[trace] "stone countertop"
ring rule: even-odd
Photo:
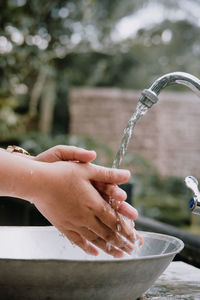
[[[141,300],[145,300],[149,299],[154,300],[200,300],[200,269],[194,267],[188,264],[181,262],[172,262],[162,275],[158,279],[152,287],[146,292],[144,296],[139,299]]]

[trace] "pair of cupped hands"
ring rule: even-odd
[[[72,146],[56,146],[34,157],[29,157],[42,164],[41,181],[38,192],[34,198],[33,203],[42,214],[61,232],[73,243],[77,245],[87,253],[93,255],[98,255],[98,248],[117,258],[123,257],[124,252],[131,254],[134,248],[135,235],[133,233],[134,221],[138,215],[137,210],[125,202],[126,198],[126,193],[117,185],[127,182],[130,176],[130,172],[126,170],[107,168],[90,163],[96,158],[96,152],[83,149]],[[142,245],[142,239],[137,232],[137,237]]]

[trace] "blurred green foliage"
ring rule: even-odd
[[[192,73],[198,77],[200,73],[198,62],[200,57],[199,25],[196,11],[200,8],[199,0],[186,1],[184,7],[181,0],[177,1],[127,0],[122,1],[116,0],[111,1],[101,0],[61,0],[57,1],[49,0],[40,1],[36,0],[10,0],[0,3],[0,98],[5,100],[6,111],[1,114],[1,123],[5,123],[12,119],[12,129],[25,132],[31,128],[41,130],[40,126],[42,101],[49,88],[48,83],[51,79],[56,83],[55,102],[52,104],[53,116],[52,126],[47,129],[48,132],[61,133],[68,133],[69,121],[67,95],[71,86],[115,86],[123,88],[140,89],[150,85],[155,78],[165,73],[178,70]],[[134,34],[120,38],[120,24],[131,18],[135,19],[135,25],[129,25],[137,28]],[[1,125],[1,138],[9,134],[10,124],[6,124],[5,128]],[[155,11],[144,19],[143,14],[152,6]],[[15,107],[8,104],[7,98],[13,98],[18,103]],[[148,24],[147,17],[152,21]],[[140,15],[142,21],[138,20]],[[126,31],[130,29],[126,27]]]
[[[32,155],[36,155],[54,146],[59,145],[71,145],[82,148],[90,150],[94,150],[98,153],[95,163],[105,165],[105,166],[109,165],[112,160],[113,156],[113,151],[106,145],[96,139],[86,136],[78,136],[62,134],[53,135],[49,134],[44,134],[36,132],[30,132],[25,135],[18,134],[12,137],[17,140],[19,145],[24,148]]]

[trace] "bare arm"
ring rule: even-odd
[[[91,183],[92,182],[104,182],[112,184],[118,184],[126,182],[130,176],[129,171],[109,169],[87,163],[65,162],[61,161],[50,163],[37,161],[8,153],[0,149],[0,162],[1,166],[0,173],[0,195],[19,197],[34,203],[35,205],[45,217],[71,240],[85,251],[94,255],[99,254],[96,246],[101,248],[106,252],[114,256],[119,257],[123,255],[123,251],[131,252],[133,248],[132,244],[134,241],[132,231],[132,227],[113,209],[104,200]],[[109,249],[105,246],[107,242],[112,243]],[[119,224],[121,228],[120,235],[117,230]],[[126,237],[127,241],[122,240],[122,236]]]

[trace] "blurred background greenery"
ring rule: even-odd
[[[142,89],[147,86],[157,77],[165,73],[179,70],[188,72],[200,78],[200,41],[199,37],[200,21],[200,0],[168,0],[111,0],[56,0],[8,0],[0,2],[0,146],[5,147],[9,144],[18,144],[29,150],[32,154],[36,154],[56,144],[71,144],[97,150],[99,163],[110,165],[115,154],[94,137],[77,137],[69,135],[70,122],[68,96],[71,87],[78,86],[118,87],[132,89]],[[128,154],[124,161],[124,166],[134,165],[137,172],[133,174],[134,190],[134,204],[142,214],[178,226],[185,226],[194,231],[199,232],[194,226],[187,226],[195,223],[187,207],[190,194],[184,187],[183,178],[168,177],[163,179],[152,164],[143,157]]]

